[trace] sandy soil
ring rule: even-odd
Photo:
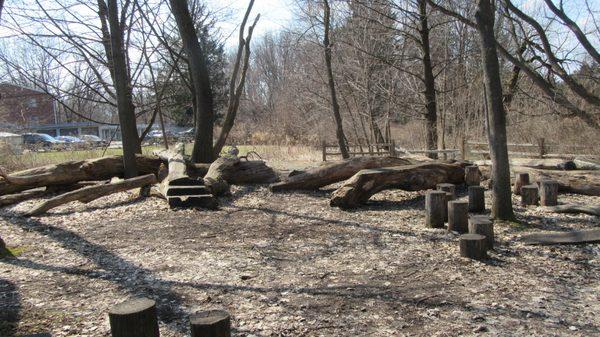
[[[111,306],[133,296],[145,296],[158,301],[161,336],[188,336],[188,314],[207,309],[225,309],[231,313],[236,336],[448,336],[480,334],[494,336],[589,336],[600,334],[600,245],[537,247],[520,244],[519,237],[525,233],[599,227],[600,219],[592,216],[542,213],[541,208],[516,208],[520,224],[496,223],[497,246],[485,263],[458,257],[458,235],[441,230],[424,228],[423,193],[389,191],[376,195],[369,205],[352,213],[328,207],[329,190],[319,192],[271,194],[266,186],[234,187],[232,197],[222,200],[221,211],[168,210],[165,201],[155,198],[137,200],[132,193],[121,193],[84,205],[73,203],[56,209],[44,217],[26,219],[18,215],[34,202],[0,210],[0,231],[7,244],[22,251],[18,258],[0,260],[0,336],[47,332],[55,336],[109,336],[107,312]],[[560,201],[600,204],[600,198],[561,194]]]

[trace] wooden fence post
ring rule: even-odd
[[[462,160],[466,160],[467,156],[467,141],[465,137],[463,135],[460,140],[460,144],[461,158]]]
[[[322,141],[322,161],[326,161],[326,155],[327,157],[326,149],[326,145],[325,141]]]
[[[539,158],[543,159],[545,154],[545,139],[543,138],[539,138],[538,140],[539,154]]]

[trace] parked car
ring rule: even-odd
[[[103,146],[107,145],[107,142],[101,138],[95,135],[80,135],[80,137],[79,138],[86,143],[90,145],[97,146]]]
[[[177,133],[177,137],[182,140],[191,140],[194,136],[194,128],[189,128],[189,129]]]
[[[59,136],[55,138],[66,143],[83,143],[85,142],[81,139],[77,137],[73,136]]]
[[[22,135],[23,141],[24,146],[30,149],[42,149],[59,148],[66,143],[65,142],[57,139],[47,134],[39,133],[26,133]]]

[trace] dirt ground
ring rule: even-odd
[[[133,296],[146,296],[158,302],[161,336],[188,336],[188,315],[201,310],[224,309],[231,313],[235,336],[450,336],[479,334],[493,336],[590,336],[600,334],[600,248],[598,244],[544,247],[523,245],[518,238],[525,233],[599,227],[600,219],[592,216],[543,213],[541,209],[516,207],[519,223],[495,223],[497,246],[484,263],[459,257],[457,235],[441,229],[424,228],[424,193],[396,191],[380,192],[367,207],[350,212],[328,207],[330,190],[308,193],[271,193],[266,186],[233,187],[233,196],[223,199],[220,211],[169,210],[165,201],[155,198],[137,200],[133,193],[120,193],[85,205],[74,203],[53,210],[46,216],[28,219],[18,216],[35,202],[0,210],[0,232],[8,245],[21,252],[16,259],[0,259],[0,336],[47,332],[55,336],[109,336],[107,312],[111,306]],[[561,195],[560,201],[600,204],[600,197]]]

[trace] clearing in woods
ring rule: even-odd
[[[599,245],[565,246],[526,246],[518,240],[521,235],[543,229],[556,231],[598,227],[600,220],[592,215],[542,213],[540,208],[515,206],[520,225],[504,222],[495,226],[497,246],[484,263],[459,257],[457,236],[442,229],[429,229],[424,226],[424,192],[387,191],[375,195],[368,206],[349,212],[328,206],[332,188],[316,192],[271,193],[266,185],[232,187],[232,196],[222,199],[220,211],[169,210],[166,202],[156,198],[136,199],[132,192],[123,192],[85,204],[73,203],[60,206],[43,217],[26,219],[18,215],[35,204],[31,201],[0,210],[0,232],[7,243],[19,250],[18,259],[3,259],[0,263],[0,335],[8,336],[51,331],[52,336],[109,336],[107,313],[110,307],[134,295],[149,297],[157,301],[162,336],[189,336],[188,316],[200,310],[225,309],[231,313],[234,336],[450,336],[483,333],[500,336],[564,335],[589,336],[599,333],[600,253]],[[600,204],[599,197],[560,194],[561,201]]]

